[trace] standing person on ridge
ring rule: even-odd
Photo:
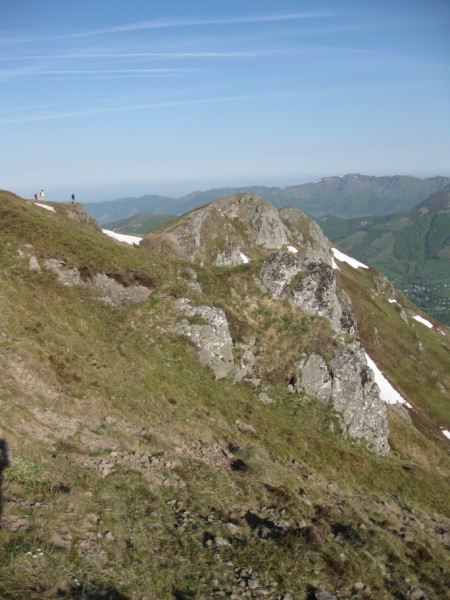
[[[35,200],[37,201],[38,199],[38,195],[37,191],[34,195]]]
[[[40,192],[40,197],[41,201],[44,201],[44,191],[42,188]]]
[[[75,202],[75,194],[72,194],[71,197],[71,203],[74,204]]]

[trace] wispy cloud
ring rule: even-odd
[[[320,95],[326,97],[335,94],[342,96],[349,94],[362,93],[371,94],[382,91],[391,93],[407,89],[412,93],[414,89],[422,89],[424,81],[401,82],[348,86],[281,91],[270,93],[248,94],[184,100],[129,104],[80,110],[57,112],[57,108],[49,112],[11,117],[0,118],[0,124],[4,125],[56,120],[96,115],[152,110],[200,105],[207,105],[234,102],[243,102],[259,100],[266,100],[296,98],[303,96],[311,96]],[[442,83],[442,81],[436,81],[431,83]]]
[[[33,122],[55,120],[63,119],[73,117],[79,117],[93,115],[134,111],[158,109],[203,104],[217,103],[236,100],[244,100],[260,98],[261,96],[256,95],[252,96],[246,96],[226,97],[210,99],[185,100],[175,101],[168,101],[156,103],[149,103],[135,104],[111,107],[96,108],[77,111],[58,112],[54,111],[47,113],[37,114],[19,117],[10,117],[0,118],[0,124],[26,123]]]
[[[273,50],[259,49],[261,50],[241,51],[210,51],[176,52],[97,52],[93,51],[83,52],[73,52],[57,54],[33,55],[0,56],[0,61],[41,60],[102,59],[133,59],[140,58],[163,59],[180,59],[191,58],[195,59],[212,58],[253,58],[273,56],[292,52],[296,50],[285,49],[281,50]]]
[[[148,21],[143,21],[89,31],[76,33],[64,36],[67,39],[117,33],[154,29],[220,25],[232,25],[256,23],[268,23],[284,21],[294,21],[306,19],[327,18],[332,17],[334,13],[326,12],[304,12],[296,13],[245,16],[221,18],[181,19],[156,19]]]
[[[94,75],[99,74],[109,74],[113,73],[117,74],[126,73],[143,73],[147,74],[176,73],[190,72],[193,69],[175,68],[142,68],[140,69],[134,68],[128,69],[85,69],[63,70],[37,70],[31,71],[31,74],[38,75],[69,75],[90,74]]]
[[[318,11],[316,12],[305,12],[253,15],[233,17],[211,18],[163,18],[137,22],[86,31],[82,31],[58,36],[40,37],[28,37],[24,36],[18,37],[0,37],[0,44],[23,44],[41,41],[45,39],[49,40],[64,39],[75,39],[119,33],[135,32],[140,31],[162,29],[196,27],[201,27],[217,25],[261,24],[268,23],[296,21],[312,19],[327,19],[335,16],[334,13],[326,11]]]

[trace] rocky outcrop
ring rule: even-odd
[[[260,197],[249,194],[237,194],[212,203],[189,213],[176,223],[168,226],[164,236],[169,236],[174,245],[185,258],[199,264],[210,264],[216,266],[234,266],[244,263],[248,253],[256,249],[279,249],[288,242],[288,235],[286,226],[283,222],[277,209]]]
[[[192,306],[187,299],[182,298],[174,302],[175,309],[190,318],[192,320],[184,319],[175,325],[174,332],[187,338],[197,347],[200,362],[203,366],[211,368],[216,378],[221,379],[234,376],[233,344],[225,314],[222,309],[210,306]]]
[[[364,351],[359,342],[353,342],[337,353],[330,363],[330,367],[333,380],[331,395],[331,400],[334,406],[342,415],[346,431],[351,437],[360,438],[365,438],[373,449],[382,454],[387,453],[389,449],[388,440],[388,426],[386,404],[381,400],[378,386],[375,382],[373,373],[367,364]]]
[[[328,264],[330,263],[330,259],[329,242],[323,233],[318,224],[297,208],[293,206],[288,206],[279,210],[280,217],[287,229],[290,241],[295,243],[304,249],[310,257],[316,260],[320,260]]]
[[[308,315],[327,319],[331,325],[330,344],[335,347],[334,355],[325,357],[317,353],[300,357],[291,385],[293,391],[304,392],[332,405],[340,415],[343,432],[352,437],[365,439],[371,449],[381,454],[388,452],[388,431],[386,409],[365,358],[364,350],[358,342],[346,344],[344,334],[353,334],[356,330],[356,321],[347,295],[338,285],[327,240],[318,226],[296,208],[288,207],[279,211],[260,198],[247,194],[239,194],[212,203],[185,216],[179,224],[169,231],[184,256],[192,261],[220,266],[242,264],[249,254],[257,257],[260,250],[278,250],[263,263],[258,281],[259,288],[277,300],[287,300]],[[176,334],[185,336],[196,346],[201,364],[210,368],[217,379],[226,378],[251,381],[260,391],[264,381],[264,374],[257,363],[259,349],[245,344],[233,344],[226,316],[222,309],[208,305],[194,306],[186,299],[178,299],[174,307],[186,317],[173,328]],[[284,246],[288,251],[280,251]]]
[[[384,454],[389,451],[388,438],[388,425],[386,407],[385,403],[381,400],[378,387],[375,382],[372,370],[368,366],[363,348],[359,342],[354,342],[337,351],[332,360],[326,363],[322,356],[316,354],[302,357],[297,366],[298,370],[298,377],[294,383],[295,391],[303,391],[315,397],[324,402],[331,402],[340,415],[344,432],[354,438],[362,438],[367,440],[368,446],[377,453]]]
[[[236,382],[241,381],[251,375],[255,366],[256,360],[250,345],[239,343],[233,344],[226,315],[222,309],[207,305],[192,306],[188,299],[182,298],[174,302],[175,309],[188,317],[175,325],[173,332],[187,338],[195,345],[198,351],[199,360],[202,365],[211,369],[217,379],[230,378]],[[235,361],[234,351],[237,355]]]
[[[136,284],[128,286],[124,286],[113,278],[101,273],[96,274],[92,277],[82,278],[81,274],[78,268],[67,268],[64,261],[56,259],[47,259],[43,265],[53,271],[57,276],[58,280],[61,284],[69,286],[80,285],[88,288],[94,291],[100,301],[114,307],[118,307],[125,301],[136,303],[145,301],[151,295],[151,290],[144,286]]]
[[[240,194],[233,198],[225,198],[217,202],[218,209],[228,218],[237,219],[246,225],[251,241],[255,246],[271,249],[281,248],[288,240],[286,229],[276,208],[259,197],[248,194]]]
[[[228,243],[218,250],[214,259],[214,266],[234,266],[243,263],[242,252],[240,246],[234,246]]]
[[[335,272],[329,264],[321,260],[311,259],[309,255],[303,252],[292,254],[277,252],[264,263],[260,271],[261,279],[260,284],[264,292],[270,292],[275,299],[289,299],[307,314],[327,318],[336,332],[354,333],[356,326],[356,320],[351,311],[348,300],[343,293],[338,294]]]
[[[101,232],[101,228],[97,222],[92,216],[85,212],[85,211],[81,203],[70,204],[66,209],[66,216],[71,220],[80,223],[88,225]]]

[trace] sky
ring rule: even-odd
[[[154,194],[178,197],[193,191],[230,186],[299,184],[322,177],[350,173],[378,175],[450,176],[450,2],[446,0],[276,0],[228,0],[224,2],[123,0],[39,0],[0,0],[0,187],[28,198],[44,187],[46,200],[69,201],[72,193],[83,203]]]

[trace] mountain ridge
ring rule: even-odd
[[[204,192],[193,192],[179,199],[157,196],[144,196],[140,198],[128,198],[99,203],[90,203],[85,205],[86,210],[102,223],[111,222],[131,216],[137,212],[173,214],[178,215],[225,196],[241,192],[260,195],[279,208],[291,204],[296,206],[305,212],[315,217],[330,213],[342,216],[364,216],[370,214],[380,215],[410,208],[447,185],[450,178],[438,176],[424,179],[408,176],[388,176],[380,177],[355,174],[341,176],[325,177],[315,182],[282,188],[276,187],[255,186],[233,187],[215,189]]]

